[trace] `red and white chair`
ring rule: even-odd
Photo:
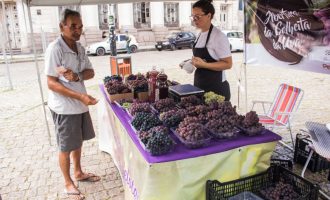
[[[276,127],[285,127],[289,130],[292,142],[293,147],[294,147],[294,142],[292,134],[291,124],[293,119],[294,114],[297,110],[300,104],[304,94],[304,92],[302,89],[286,84],[281,84],[278,89],[274,99],[272,102],[266,101],[253,101],[252,110],[256,104],[261,104],[263,108],[263,114],[259,116],[259,122],[263,124],[267,128],[271,130]],[[284,143],[285,142],[279,141],[284,145],[293,151],[293,148]],[[270,105],[268,111],[266,111],[265,105]]]

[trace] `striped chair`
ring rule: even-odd
[[[304,95],[304,91],[296,87],[285,84],[281,84],[277,92],[273,102],[263,101],[253,101],[252,110],[256,104],[261,104],[263,108],[263,115],[259,115],[259,122],[263,124],[267,128],[271,130],[275,127],[285,127],[289,130],[291,137],[293,148],[294,146],[294,142],[292,134],[291,125],[292,120],[294,114],[298,108]],[[283,142],[279,141],[284,145],[292,150],[294,149]],[[265,105],[270,105],[269,109],[266,113]]]

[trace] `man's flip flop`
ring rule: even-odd
[[[78,189],[74,189],[70,190],[64,189],[64,193],[68,196],[70,200],[84,200],[85,198],[85,197]]]
[[[83,177],[77,178],[76,177],[76,181],[87,182],[96,182],[101,180],[101,177],[96,175],[92,173],[85,173],[81,176]]]

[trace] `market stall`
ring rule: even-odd
[[[101,150],[110,153],[121,175],[125,191],[125,199],[141,199],[145,200],[160,199],[205,199],[205,184],[208,179],[216,179],[220,181],[227,181],[232,180],[262,172],[268,168],[271,155],[277,142],[281,137],[270,131],[265,130],[263,134],[256,136],[240,136],[234,140],[220,141],[213,141],[206,147],[198,149],[190,149],[186,147],[173,137],[176,143],[175,148],[167,154],[158,156],[151,156],[140,142],[134,129],[130,124],[131,118],[128,113],[116,104],[110,102],[103,85],[100,85],[100,89],[103,95],[103,97],[98,104],[99,116],[99,146]]]

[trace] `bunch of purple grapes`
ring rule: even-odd
[[[270,200],[286,200],[299,199],[299,195],[295,192],[293,186],[290,184],[284,183],[283,181],[279,181],[275,186],[271,187],[265,189],[260,191],[260,193]]]
[[[194,95],[189,95],[191,96],[183,97],[182,97],[180,102],[179,105],[180,107],[185,108],[192,106],[200,105],[202,104],[202,100],[196,96]]]
[[[103,83],[105,84],[109,82],[122,82],[122,77],[119,75],[113,75],[111,76],[107,76],[103,79]]]
[[[123,83],[118,81],[109,81],[104,84],[104,85],[107,90],[107,92],[111,95],[116,94],[120,94],[127,93],[131,92],[131,91],[126,84]]]
[[[147,131],[152,128],[156,126],[161,125],[162,123],[158,118],[157,116],[152,113],[150,113],[138,112],[134,117],[131,123],[138,131]]]
[[[159,117],[160,117],[160,119],[166,126],[170,127],[174,127],[178,126],[179,123],[184,119],[185,115],[185,111],[182,109],[174,109],[166,112],[162,112]]]
[[[255,111],[251,111],[247,113],[244,119],[243,121],[242,119],[242,125],[244,129],[245,127],[245,133],[251,136],[259,134],[264,130],[264,128],[260,122],[259,124],[259,120],[258,116]]]
[[[126,80],[127,83],[131,89],[135,92],[147,92],[148,90],[148,84],[147,80],[143,75],[139,73],[140,74],[134,75],[132,74],[127,77]]]
[[[225,115],[235,115],[237,114],[236,110],[236,106],[232,106],[231,102],[229,101],[225,101],[218,104],[218,110],[222,112]]]
[[[136,116],[134,115],[139,112],[151,113],[151,108],[149,103],[140,103],[134,102],[131,106],[129,110],[129,111],[132,116]]]
[[[181,125],[182,121],[179,126],[176,130],[176,131],[179,135],[184,141],[193,142],[195,142],[206,139],[208,136],[208,132],[207,130],[202,124],[198,123],[190,122],[192,123],[186,123],[185,126]]]
[[[247,113],[246,114],[246,115],[243,121],[243,127],[247,128],[253,126],[255,126],[259,124],[259,120],[258,116],[255,111],[251,111]]]
[[[169,133],[159,132],[154,132],[150,138],[149,139],[146,145],[146,149],[148,149],[151,155],[158,156],[158,155],[162,155],[168,153],[172,148],[173,150],[174,143],[173,141],[168,134]]]
[[[175,107],[175,103],[173,99],[169,98],[164,98],[166,99],[161,99],[157,101],[153,104],[154,107],[159,113],[164,112],[171,110]]]
[[[146,146],[148,142],[150,138],[150,137],[156,133],[167,134],[169,133],[169,131],[167,127],[160,125],[162,126],[158,126],[154,127],[147,131],[140,131],[138,132],[138,136],[142,143],[144,143]]]

